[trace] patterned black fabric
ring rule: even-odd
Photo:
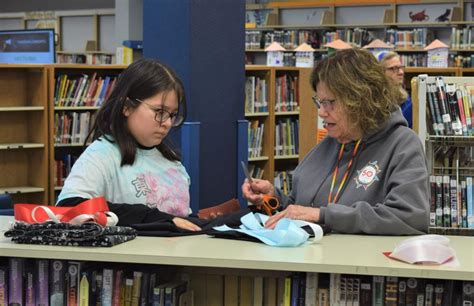
[[[40,224],[29,224],[20,222],[16,222],[11,229],[5,232],[5,236],[12,239],[15,243],[28,244],[55,245],[66,246],[82,246],[109,247],[134,239],[137,234],[136,230],[130,227],[116,226],[111,226],[103,227],[96,223],[85,223],[81,225],[74,225],[66,223],[61,223],[47,222]]]

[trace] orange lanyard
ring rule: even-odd
[[[336,203],[339,196],[339,194],[347,180],[355,155],[356,156],[361,140],[362,139],[359,139],[356,144],[353,151],[351,159],[348,164],[347,168],[339,185],[336,195],[335,195],[333,203]],[[337,163],[334,171],[333,174],[330,190],[328,198],[328,204],[333,202],[332,201],[332,196],[336,181],[339,168],[339,164],[342,158],[345,144],[342,144],[340,149],[339,151]]]

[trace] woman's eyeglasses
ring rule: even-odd
[[[385,70],[388,70],[392,72],[393,73],[397,73],[401,70],[402,71],[404,71],[405,67],[406,66],[395,66],[391,67],[385,68]]]
[[[314,103],[318,109],[321,109],[321,107],[325,107],[323,108],[327,111],[332,111],[334,108],[335,99],[327,100],[322,100],[320,99],[315,95],[311,97]]]
[[[171,113],[165,109],[161,108],[157,108],[144,101],[135,98],[134,100],[136,101],[144,104],[154,112],[155,114],[154,120],[158,122],[160,125],[167,121],[169,119],[170,119],[173,127],[179,126],[182,122],[183,122],[184,118],[182,115],[177,112],[173,113]]]

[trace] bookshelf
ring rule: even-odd
[[[410,1],[398,1],[394,0],[378,1],[359,0],[355,1],[313,1],[269,1],[264,4],[246,4],[246,55],[248,64],[263,64],[265,59],[264,48],[273,41],[278,41],[291,55],[295,47],[305,42],[315,48],[315,59],[325,56],[327,51],[323,46],[327,43],[339,38],[353,45],[363,46],[376,38],[392,44],[406,66],[426,67],[426,52],[422,49],[437,38],[450,46],[450,67],[474,67],[474,58],[470,58],[474,50],[472,27],[474,23],[472,16],[471,1],[457,0],[440,1],[436,0]],[[420,20],[415,17],[418,13],[429,16]]]
[[[131,241],[109,248],[73,247],[30,245],[15,244],[1,234],[0,241],[0,260],[10,258],[55,259],[69,261],[96,262],[98,268],[106,268],[115,263],[121,269],[131,268],[137,265],[143,265],[149,271],[157,271],[159,276],[172,273],[176,279],[185,274],[189,275],[190,287],[194,292],[194,305],[223,305],[223,300],[231,291],[238,290],[239,283],[227,287],[232,277],[237,277],[241,285],[245,285],[251,296],[257,296],[257,287],[254,285],[258,277],[264,277],[264,286],[267,279],[285,277],[291,273],[296,272],[339,273],[359,277],[366,275],[396,276],[400,278],[408,277],[442,282],[448,280],[473,281],[474,263],[472,259],[473,240],[468,237],[449,236],[450,244],[455,251],[460,266],[446,265],[411,265],[389,259],[382,254],[393,249],[396,245],[407,237],[332,234],[324,237],[320,242],[296,248],[277,248],[258,243],[234,240],[212,238],[204,235],[181,237],[138,237]],[[10,218],[0,217],[0,233],[7,228]],[[241,299],[240,304],[234,299],[235,305],[254,305],[243,301],[243,291],[234,293]],[[242,283],[245,278],[252,279],[247,284]],[[263,298],[268,297],[263,289]],[[349,260],[347,254],[351,254]]]
[[[414,127],[424,145],[430,174],[431,194],[431,204],[430,231],[434,232],[441,231],[448,233],[457,233],[465,235],[474,235],[474,211],[472,189],[472,178],[474,170],[472,151],[474,147],[474,140],[472,128],[472,107],[471,102],[473,97],[474,77],[437,77],[421,75],[412,80],[412,91],[414,115]]]
[[[11,193],[14,203],[46,203],[48,199],[48,154],[49,150],[48,143],[48,99],[47,92],[48,88],[47,69],[44,65],[1,65],[0,66],[0,91],[2,95],[0,102],[0,170],[2,174],[0,178],[0,193]]]
[[[95,113],[103,102],[115,79],[126,66],[122,65],[98,65],[64,64],[56,64],[50,66],[48,81],[49,87],[49,94],[48,99],[50,107],[49,116],[49,148],[50,152],[49,159],[49,190],[50,196],[49,203],[55,203],[57,195],[74,162],[84,149],[84,141],[92,125]]]
[[[258,167],[263,170],[263,178],[273,182],[277,172],[292,170],[316,143],[317,111],[311,101],[312,92],[309,82],[311,68],[282,67],[272,67],[256,65],[247,65],[246,70],[246,96],[245,117],[249,122],[250,127],[255,127],[254,131],[263,127],[260,140],[255,140],[255,133],[249,132],[249,163],[251,169]],[[255,143],[260,143],[260,148],[255,148]],[[252,174],[258,178],[258,171]]]

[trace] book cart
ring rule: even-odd
[[[424,75],[420,75],[412,80],[412,92],[414,115],[414,126],[425,148],[430,176],[431,193],[430,226],[430,232],[466,235],[474,235],[473,181],[474,169],[473,159],[474,155],[473,105],[474,101],[474,77],[436,77]]]

